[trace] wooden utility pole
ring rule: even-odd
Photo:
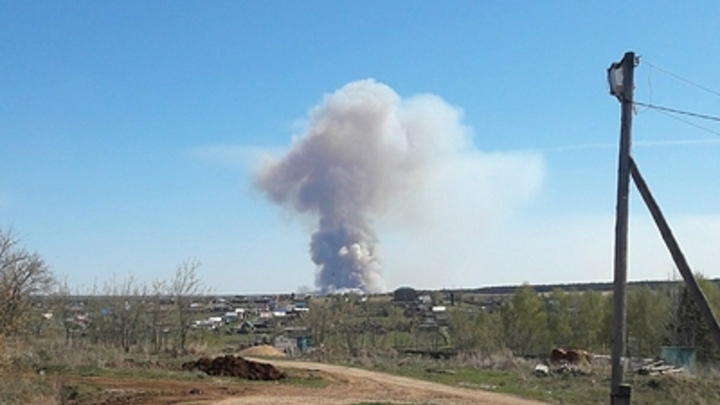
[[[611,92],[620,100],[622,107],[620,147],[616,215],[614,277],[612,346],[611,361],[612,367],[611,390],[611,405],[630,405],[631,386],[623,384],[625,365],[622,358],[625,353],[626,333],[627,242],[628,238],[629,186],[631,176],[634,181],[658,228],[667,247],[706,323],[716,344],[720,349],[720,327],[704,294],[700,288],[670,228],[631,155],[631,133],[633,106],[635,55],[628,51],[621,62],[613,63],[608,70],[608,78]]]
[[[687,261],[684,256],[677,241],[674,236],[670,227],[633,159],[631,157],[631,175],[656,224],[661,235],[675,263],[685,282],[686,286],[703,317],[718,348],[720,348],[720,326],[715,317],[706,297],[700,288]]]
[[[626,327],[626,292],[627,276],[629,199],[631,139],[634,81],[635,56],[634,52],[627,52],[621,62],[612,65],[608,71],[611,87],[611,92],[617,96],[621,102],[621,126],[617,194],[615,238],[613,313],[612,349],[611,356],[612,373],[611,386],[611,405],[630,405],[630,387],[623,384],[623,376],[625,368],[622,358],[625,353]],[[618,78],[617,71],[621,69],[621,84],[612,79]]]

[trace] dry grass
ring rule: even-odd
[[[610,366],[604,362],[579,366],[577,373],[567,373],[541,377],[534,375],[534,367],[538,362],[515,357],[510,352],[462,354],[452,359],[442,360],[394,355],[387,353],[380,355],[367,355],[352,359],[334,360],[339,363],[378,370],[455,386],[507,393],[557,404],[603,405],[609,402],[610,376]],[[633,373],[626,374],[626,382],[632,386],[632,403],[640,405],[707,405],[720,403],[720,379],[714,371],[704,371],[698,375],[687,375],[643,376]]]
[[[515,394],[523,397],[539,399],[553,403],[570,403],[580,405],[606,404],[609,400],[609,365],[598,362],[579,375],[556,375],[539,378],[532,373],[536,362],[516,357],[508,352],[482,353],[466,353],[450,359],[431,359],[426,357],[401,355],[392,350],[375,352],[362,352],[356,357],[342,357],[328,353],[315,353],[309,356],[317,360],[388,372],[458,386]],[[66,374],[87,375],[124,372],[129,375],[151,378],[152,373],[128,365],[165,363],[179,360],[165,356],[164,360],[145,352],[126,353],[111,347],[97,346],[69,346],[60,341],[33,341],[9,340],[0,338],[0,405],[19,404],[61,405],[66,403],[67,391],[59,381]],[[694,376],[680,375],[651,377],[628,374],[627,381],[633,388],[633,403],[643,405],[688,404],[703,405],[720,403],[720,375],[716,369],[706,369]],[[194,353],[206,353],[206,347],[198,346],[188,350]],[[165,373],[162,378],[178,378]]]
[[[126,353],[116,348],[101,345],[79,344],[68,344],[60,340],[36,340],[8,339],[0,336],[0,405],[28,404],[49,405],[61,405],[66,403],[69,395],[67,388],[63,386],[62,381],[65,375],[92,375],[107,372],[127,371],[131,374],[142,374],[145,370],[124,370],[140,364],[157,364],[157,357],[145,352]],[[206,346],[196,345],[189,348],[193,355],[205,352]],[[183,358],[173,359],[180,362]],[[168,362],[173,361],[168,356]]]
[[[42,371],[33,367],[33,352],[21,342],[0,336],[0,405],[29,403],[41,405],[53,405],[60,404],[59,386],[55,380],[45,375]]]
[[[534,367],[539,361],[520,358],[507,351],[487,353],[464,353],[449,359],[435,359],[419,356],[408,356],[390,349],[374,352],[362,350],[356,358],[340,354],[316,351],[306,356],[310,360],[348,365],[362,368],[379,370],[456,386],[507,393],[557,404],[596,405],[609,403],[610,369],[609,362],[596,361],[593,365],[581,365],[579,374],[561,374],[544,377],[534,375]],[[633,388],[633,403],[641,405],[667,405],[686,404],[699,405],[720,404],[720,372],[715,368],[704,368],[693,375],[642,376],[629,372],[625,379]]]
[[[370,352],[364,352],[358,357],[337,357],[322,359],[315,358],[312,360],[324,360],[328,362],[344,364],[364,368],[389,371],[394,371],[411,368],[465,368],[483,370],[495,370],[502,371],[526,369],[532,369],[534,363],[519,357],[514,356],[508,351],[502,351],[490,353],[463,353],[449,359],[434,359],[422,356],[411,356],[400,354],[393,350],[374,353]]]
[[[483,352],[461,353],[451,362],[461,367],[467,367],[485,370],[511,370],[520,368],[524,368],[533,363],[520,357],[514,356],[511,352],[507,351],[500,351],[487,353]]]

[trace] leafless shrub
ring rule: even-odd
[[[173,300],[175,310],[174,331],[175,335],[174,344],[174,351],[179,354],[184,354],[186,350],[186,346],[190,327],[190,305],[195,298],[209,292],[195,271],[200,267],[201,263],[195,259],[188,259],[178,266],[174,277],[166,285],[167,290],[166,294]]]
[[[0,230],[0,335],[11,336],[25,331],[26,321],[31,312],[29,309],[31,305],[30,298],[32,294],[49,291],[54,282],[52,275],[39,255],[29,252],[18,246],[18,239],[10,232],[4,232]]]

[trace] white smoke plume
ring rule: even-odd
[[[323,293],[344,289],[359,289],[370,293],[384,290],[383,264],[373,223],[391,208],[404,204],[404,198],[416,195],[434,180],[443,162],[472,147],[469,129],[461,124],[461,111],[435,96],[423,95],[403,99],[389,87],[370,79],[350,83],[328,96],[311,111],[305,132],[295,139],[290,150],[282,157],[268,161],[256,172],[255,183],[269,200],[297,212],[317,219],[317,229],[312,235],[310,245],[311,258],[317,266],[316,284]],[[407,201],[408,210],[415,204]]]

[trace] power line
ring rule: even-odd
[[[635,105],[646,107],[646,110],[653,109],[666,116],[693,127],[714,135],[720,136],[720,132],[695,123],[673,114],[680,114],[702,119],[714,121],[720,121],[720,117],[713,116],[686,111],[665,107],[654,105],[652,102],[653,89],[652,84],[652,71],[655,69],[676,79],[715,95],[720,96],[720,92],[713,90],[706,86],[701,85],[693,81],[648,62],[643,58],[642,63],[648,65],[650,69],[648,76],[648,82],[650,101],[646,103],[634,101]]]
[[[720,117],[703,114],[696,113],[688,111],[682,110],[646,103],[635,101],[634,100],[632,104],[670,113],[685,115],[690,116],[696,118],[708,120],[713,121],[720,122]]]
[[[643,63],[646,64],[652,68],[656,69],[685,83],[696,87],[717,96],[720,96],[720,92],[717,91],[688,79],[685,78],[669,71],[654,65],[650,63],[643,59]]]
[[[650,66],[650,70],[649,70],[647,79],[648,83],[648,96],[649,100],[648,103],[652,104],[653,102],[653,93],[652,72],[653,68],[651,64]],[[640,114],[646,112],[650,108],[646,108],[644,111],[637,113]]]
[[[720,136],[720,131],[716,131],[706,127],[697,124],[688,120],[681,118],[677,116],[661,110],[658,110],[658,112],[668,117],[693,127],[717,136]]]

